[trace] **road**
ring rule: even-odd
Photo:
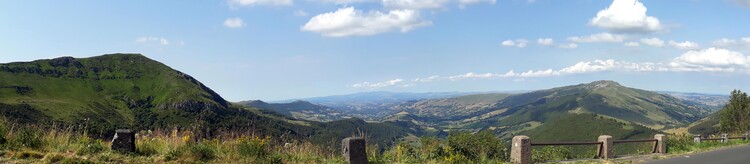
[[[694,154],[683,155],[673,158],[667,159],[648,162],[647,164],[746,164],[750,163],[750,145],[741,146],[728,148],[724,148],[712,151]]]

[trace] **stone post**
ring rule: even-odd
[[[656,148],[654,153],[658,153],[665,154],[667,153],[667,136],[663,134],[657,134],[653,137],[658,141],[656,141],[655,148]]]
[[[112,141],[111,149],[118,152],[125,153],[134,153],[136,152],[135,135],[130,129],[117,129]]]
[[[602,143],[600,147],[599,148],[598,153],[600,156],[600,158],[607,159],[613,158],[614,157],[613,146],[613,141],[612,136],[606,135],[600,135],[597,141]]]
[[[694,142],[696,143],[700,143],[701,141],[701,135],[694,135]]]
[[[368,162],[366,151],[366,142],[364,138],[360,137],[349,137],[342,140],[342,153],[344,157],[345,160],[350,164],[367,164]]]
[[[520,164],[530,164],[532,163],[531,154],[531,145],[529,137],[525,136],[516,136],[512,138],[511,153],[511,163]]]
[[[724,133],[722,134],[721,135],[721,143],[727,143],[728,141],[728,134]]]

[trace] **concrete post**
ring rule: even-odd
[[[748,140],[750,136],[749,135],[748,133],[744,133],[743,136],[743,140]]]
[[[653,137],[657,140],[656,143],[655,148],[656,148],[654,153],[658,153],[665,154],[667,153],[667,136],[663,134],[657,134]]]
[[[700,143],[701,141],[701,135],[694,135],[694,142],[696,143]]]
[[[721,143],[727,143],[728,141],[728,134],[724,133],[722,134],[721,135]]]
[[[112,140],[111,150],[119,152],[124,153],[134,153],[136,152],[135,135],[130,129],[118,129],[115,134]]]
[[[614,157],[613,146],[613,141],[612,136],[606,135],[600,135],[597,141],[602,143],[598,151],[598,153],[600,156],[600,158],[607,159],[613,158]]]
[[[522,164],[530,164],[532,163],[531,152],[531,145],[529,137],[525,136],[516,136],[512,138],[511,153],[511,163]]]
[[[366,151],[366,142],[364,138],[360,137],[349,137],[342,140],[342,153],[344,157],[345,160],[350,164],[367,164],[368,162]]]

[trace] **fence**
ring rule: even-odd
[[[581,145],[597,145],[597,157],[605,159],[613,158],[615,154],[613,152],[615,144],[647,142],[654,142],[653,146],[652,153],[666,153],[666,145],[667,139],[665,135],[661,134],[656,134],[653,139],[629,140],[613,140],[611,135],[602,135],[597,138],[597,142],[531,142],[529,137],[525,136],[516,136],[512,138],[511,153],[511,163],[529,164],[532,163],[532,151],[531,153],[532,146],[558,146]]]

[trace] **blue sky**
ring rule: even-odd
[[[69,56],[86,57],[123,52],[140,53],[192,75],[231,101],[255,99],[272,100],[373,91],[417,92],[534,90],[606,79],[641,89],[726,94],[733,89],[750,90],[750,16],[750,0],[570,0],[566,1],[540,0],[314,0],[120,1],[74,0],[70,1],[7,1],[0,3],[0,63]]]

